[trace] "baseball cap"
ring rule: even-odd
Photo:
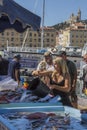
[[[14,58],[21,59],[21,56],[19,54],[15,54],[14,57]]]
[[[52,56],[51,52],[47,51],[49,52],[45,52],[44,55],[44,57],[51,56]]]

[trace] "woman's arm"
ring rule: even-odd
[[[64,86],[54,85],[49,84],[49,88],[52,89],[61,90],[59,91],[65,92],[69,92],[71,88],[70,85],[70,78],[68,74],[67,74],[65,78],[65,81]]]

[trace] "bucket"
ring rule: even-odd
[[[50,93],[50,90],[47,85],[46,87],[46,84],[45,84],[40,80],[38,85],[34,87],[32,93],[33,91],[33,94],[37,95],[37,96],[42,98],[46,96],[46,95]]]

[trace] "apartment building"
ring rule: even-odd
[[[16,31],[14,28],[9,28],[11,29],[6,29],[2,32],[0,34],[0,46],[1,50],[8,48],[6,47],[8,46],[15,47],[13,46],[17,47],[21,47],[22,45],[26,47],[41,47],[41,40],[42,36],[41,38],[42,29],[39,30],[41,31],[36,31],[31,28],[27,28],[24,32],[20,32],[22,33]],[[54,47],[56,44],[56,30],[54,28],[50,27],[44,27],[43,43],[43,47]]]
[[[79,23],[73,23],[70,27],[65,29],[64,31],[63,29],[62,38],[62,45],[65,46],[78,46],[83,47],[87,42],[87,25],[81,22],[77,22]]]

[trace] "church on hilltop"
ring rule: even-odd
[[[81,10],[79,9],[77,13],[77,15],[73,15],[75,14],[73,12],[70,17],[67,21],[67,23],[71,23],[70,24],[72,23],[81,21]]]

